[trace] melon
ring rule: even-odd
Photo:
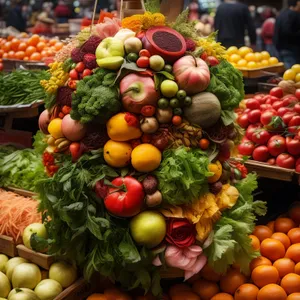
[[[144,48],[148,50],[151,55],[158,55],[162,56],[167,63],[172,63],[184,55],[186,51],[186,43],[184,37],[180,33],[173,29],[165,26],[156,26],[158,27],[153,27],[148,30],[143,38],[143,44]]]
[[[221,107],[220,103],[218,99],[214,94],[207,92],[204,92],[196,94],[192,97],[192,105],[184,109],[184,115],[187,120],[191,123],[195,124],[203,128],[207,128],[216,124],[219,119],[221,115]]]

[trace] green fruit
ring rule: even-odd
[[[176,95],[177,99],[182,100],[184,100],[186,97],[186,92],[183,90],[179,90]]]
[[[130,62],[136,62],[139,57],[137,53],[129,53],[127,56],[127,60]]]
[[[169,73],[172,73],[173,69],[174,68],[170,65],[165,65],[164,70],[165,71]]]
[[[152,55],[154,56],[151,56],[149,60],[150,64],[150,68],[157,72],[162,70],[163,69],[165,65],[165,61],[164,60],[161,56],[157,55]]]
[[[111,56],[113,57],[108,57],[100,59],[97,59],[97,62],[98,66],[107,69],[112,70],[116,70],[120,68],[124,61],[124,58],[120,56]]]
[[[181,115],[183,114],[183,110],[180,108],[175,108],[173,111],[174,115],[182,116]]]
[[[78,64],[74,63],[71,65],[71,69],[75,69],[76,65]]]
[[[180,106],[180,101],[176,98],[174,98],[170,100],[170,106],[173,108],[179,108]]]
[[[161,109],[165,109],[169,107],[169,103],[170,104],[168,99],[164,98],[160,98],[162,99],[159,99],[158,103],[158,107]]]
[[[164,80],[161,84],[160,88],[163,95],[166,97],[170,98],[175,96],[178,91],[178,86],[176,82],[171,80]]]
[[[192,104],[192,98],[190,97],[185,97],[184,100],[184,106],[188,107],[189,106]]]

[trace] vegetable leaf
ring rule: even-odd
[[[235,115],[234,111],[226,110],[222,110],[221,113],[221,117],[222,121],[225,126],[228,126],[234,123],[236,119],[236,113]]]

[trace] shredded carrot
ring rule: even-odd
[[[21,196],[17,194],[0,189],[0,235],[6,235],[12,237],[16,242],[20,241],[22,235],[25,228],[29,225],[33,223],[41,223],[41,215],[38,211],[38,201],[28,198]]]

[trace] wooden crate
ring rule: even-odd
[[[248,78],[256,78],[263,77],[269,75],[274,75],[274,73],[283,73],[285,70],[284,64],[283,63],[279,63],[276,65],[263,68],[250,69],[244,68],[238,68],[237,66],[237,69],[241,71],[243,75],[243,77]]]
[[[0,254],[4,254],[10,257],[14,257],[18,255],[15,242],[14,242],[13,238],[7,236],[1,235],[0,236]]]
[[[23,67],[28,70],[47,69],[47,68],[46,64],[42,62],[32,61],[26,61],[14,59],[3,59],[3,70],[6,72],[10,72],[16,69],[19,69]]]
[[[65,289],[62,293],[57,296],[54,300],[82,300],[86,299],[89,295],[91,290],[91,285],[83,278],[81,278],[79,279],[69,287]]]

